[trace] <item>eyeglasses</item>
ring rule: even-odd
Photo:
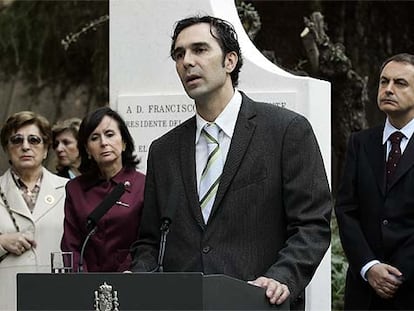
[[[20,134],[15,134],[17,135],[14,135],[9,138],[9,142],[13,145],[22,145],[26,137]],[[38,145],[43,142],[42,138],[36,135],[28,135],[27,138],[27,142],[31,145]]]

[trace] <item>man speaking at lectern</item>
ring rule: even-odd
[[[292,309],[304,309],[304,291],[329,246],[330,234],[331,197],[319,148],[310,124],[303,116],[283,108],[255,102],[236,89],[242,58],[235,30],[227,21],[208,16],[197,16],[178,21],[172,38],[171,55],[186,93],[195,101],[196,115],[152,143],[148,159],[143,216],[139,240],[133,245],[134,259],[131,271],[152,271],[157,270],[162,219],[170,218],[171,222],[163,264],[164,271],[202,272],[206,274],[222,274],[248,281],[265,289],[271,304],[281,304],[289,297]]]

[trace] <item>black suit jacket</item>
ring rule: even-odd
[[[361,268],[368,262],[375,259],[395,266],[403,273],[405,280],[392,303],[396,308],[414,309],[413,287],[414,267],[414,142],[412,137],[400,160],[394,177],[388,190],[386,186],[385,164],[386,160],[386,145],[382,144],[383,126],[352,134],[349,140],[346,163],[342,180],[338,193],[336,203],[336,213],[343,247],[349,262],[345,298],[345,309],[368,309],[375,294],[369,285],[360,275]]]
[[[160,218],[174,210],[174,214],[167,242],[164,264],[164,271],[199,271],[209,274],[221,273],[244,280],[253,280],[260,276],[270,277],[288,285],[291,292],[292,303],[303,303],[301,294],[313,275],[329,245],[330,233],[331,198],[323,163],[318,145],[310,125],[305,118],[291,111],[268,104],[256,103],[243,94],[242,104],[212,211],[208,223],[204,224],[199,204],[196,181],[195,146],[196,121],[195,116],[152,143],[148,159],[144,206],[140,237],[134,247],[135,259],[132,269],[136,271],[148,271],[156,267],[160,234]]]

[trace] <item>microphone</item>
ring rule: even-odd
[[[97,228],[97,224],[99,221],[109,210],[117,201],[122,195],[125,191],[125,187],[129,186],[129,182],[127,181],[124,183],[118,183],[110,193],[106,195],[99,205],[88,215],[87,219],[87,223],[86,225],[89,232],[83,243],[81,248],[78,266],[78,272],[83,272],[83,259],[84,253],[87,243],[91,237],[96,232]]]
[[[166,209],[165,208],[164,214],[161,218],[161,226],[160,228],[161,234],[159,250],[157,267],[155,272],[164,272],[163,264],[165,253],[167,236],[170,230],[170,226],[172,222],[172,219],[174,215],[178,205],[178,198],[176,192],[170,192],[169,198]],[[174,187],[171,188],[174,189]]]
[[[156,271],[158,272],[162,272],[164,271],[163,266],[163,264],[165,253],[167,236],[169,232],[169,227],[171,223],[171,219],[169,218],[163,218],[162,220],[161,229],[160,227],[161,232],[160,245],[159,250],[157,267]]]
[[[83,261],[84,253],[87,243],[93,234],[95,234],[96,230],[97,230],[97,226],[95,226],[88,234],[83,243],[81,248],[79,260],[78,267],[78,272],[83,272]]]
[[[125,187],[124,183],[118,183],[114,188],[109,194],[105,196],[101,203],[91,212],[87,218],[87,226],[88,230],[92,230],[93,228],[97,226],[97,224],[102,217],[107,213],[122,195],[125,191]],[[126,181],[125,184],[127,183]]]

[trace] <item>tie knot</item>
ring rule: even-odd
[[[217,124],[213,123],[209,123],[204,126],[202,132],[206,138],[208,142],[209,143],[213,143],[218,144],[218,138],[220,130],[219,126]]]
[[[390,139],[391,144],[400,144],[401,140],[404,136],[405,135],[398,131],[396,131],[389,136],[389,141]]]

